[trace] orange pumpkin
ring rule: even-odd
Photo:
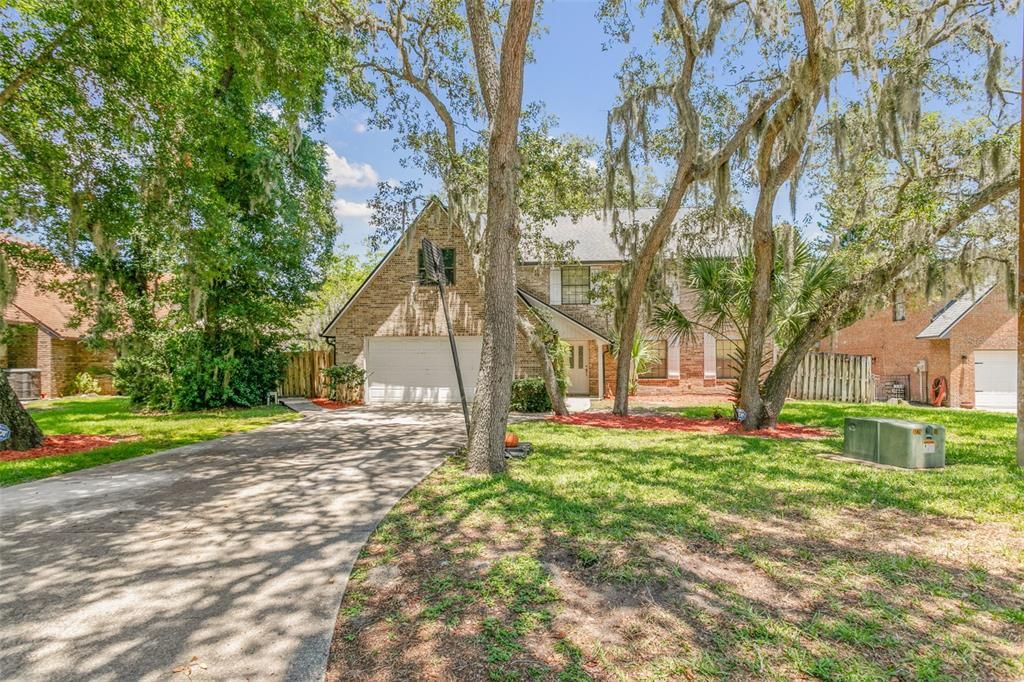
[[[510,432],[506,432],[504,441],[505,447],[510,448],[516,447],[519,443],[519,437],[514,433]]]

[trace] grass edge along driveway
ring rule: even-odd
[[[253,430],[275,423],[300,418],[298,414],[280,406],[213,410],[184,413],[141,413],[130,410],[127,398],[114,396],[79,397],[29,402],[27,407],[46,435],[73,434],[103,435],[126,440],[115,444],[76,454],[0,462],[0,487],[13,485],[208,440],[235,433]]]
[[[507,475],[486,478],[466,475],[463,460],[452,458],[401,501],[374,532],[354,570],[337,621],[328,679],[659,680],[1019,680],[1024,672],[1024,477],[1013,462],[1014,422],[1012,415],[899,407],[793,403],[782,420],[838,429],[833,440],[805,441],[569,426],[543,421],[514,424],[511,429],[537,449],[527,460],[513,462]],[[874,415],[940,422],[947,426],[947,469],[935,472],[886,471],[816,456],[842,447],[838,430],[845,416]],[[667,410],[701,417],[709,409]]]

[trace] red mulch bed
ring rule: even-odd
[[[667,415],[647,414],[622,417],[611,413],[593,412],[585,412],[564,416],[551,416],[549,420],[564,424],[623,429],[668,430],[699,433],[753,436],[776,438],[789,438],[818,439],[835,436],[834,430],[787,423],[780,423],[775,428],[752,431],[744,431],[740,423],[731,419],[690,418]]]
[[[333,410],[342,409],[348,407],[357,406],[362,404],[361,402],[351,403],[341,402],[323,398],[314,398],[310,401],[324,409]]]
[[[7,450],[0,450],[0,461],[10,461],[80,453],[116,443],[118,439],[105,436],[69,434],[71,435],[58,435],[46,437],[42,446],[27,451]]]

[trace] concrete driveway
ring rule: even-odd
[[[351,567],[371,531],[399,498],[465,441],[461,414],[453,410],[421,407],[391,407],[322,412],[257,431],[0,490],[0,678],[7,680],[154,680],[158,679],[317,680],[323,677],[335,618]]]

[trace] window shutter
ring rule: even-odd
[[[550,272],[549,303],[552,305],[561,305],[561,269],[558,267],[551,267]]]
[[[680,376],[680,345],[678,337],[669,338],[667,351],[668,355],[667,360],[667,378],[676,378]]]
[[[705,333],[703,345],[704,365],[704,379],[715,379],[717,374],[716,369],[716,339],[711,333]]]

